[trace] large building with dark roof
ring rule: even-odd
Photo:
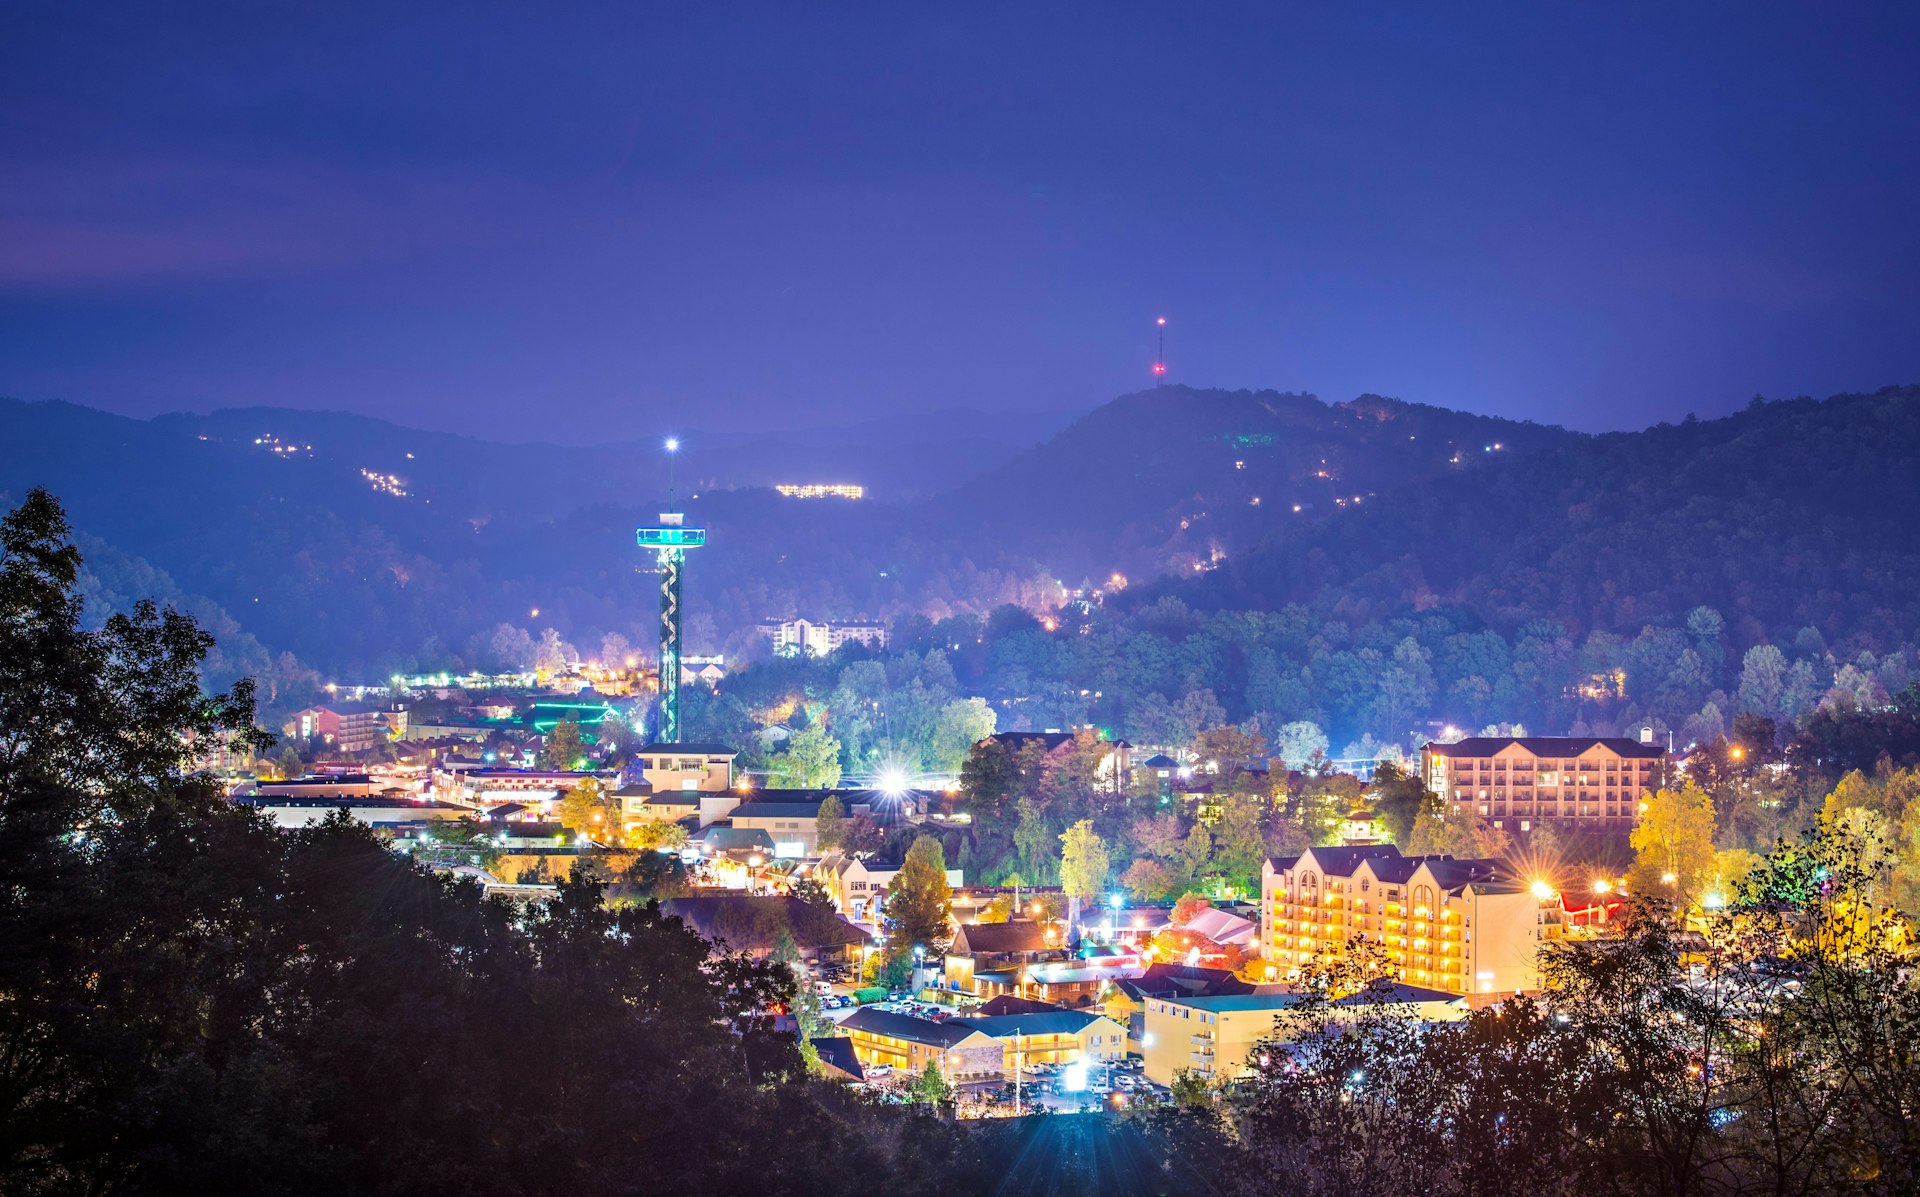
[[[1530,880],[1514,876],[1498,860],[1402,855],[1393,845],[1312,848],[1296,856],[1266,860],[1262,876],[1261,945],[1270,981],[1294,981],[1325,971],[1363,944],[1373,949],[1394,980],[1460,994],[1507,993],[1540,989],[1539,950],[1559,933],[1558,906],[1534,894]]]
[[[1666,750],[1658,744],[1622,737],[1472,737],[1448,744],[1433,742],[1422,748],[1421,775],[1427,787],[1458,811],[1480,815],[1502,829],[1527,833],[1539,824],[1624,832],[1634,825],[1643,793],[1665,782]]]

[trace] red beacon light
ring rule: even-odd
[[[1164,375],[1166,371],[1166,365],[1162,362],[1155,362],[1152,368],[1154,375]]]

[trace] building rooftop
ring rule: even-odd
[[[1011,921],[1002,923],[982,923],[962,925],[957,932],[947,954],[964,956],[1019,952],[1035,952],[1048,950],[1045,928],[1035,922]]]
[[[953,1019],[942,1022],[862,1006],[838,1024],[844,1030],[858,1030],[877,1035],[949,1049],[980,1032],[973,1024],[974,1020]]]
[[[848,1036],[812,1038],[811,1043],[823,1064],[859,1080],[864,1079],[864,1070],[854,1051],[852,1041]]]
[[[737,755],[737,751],[731,747],[715,743],[663,743],[655,742],[644,746],[636,750],[637,754],[658,755],[696,755],[733,757]]]
[[[769,801],[757,798],[744,801],[727,813],[727,819],[747,818],[813,818],[818,816],[821,801]]]
[[[1187,997],[1170,996],[1156,999],[1192,1008],[1215,1012],[1278,1011],[1294,1007],[1303,999],[1299,991],[1286,991]],[[1396,983],[1377,988],[1370,988],[1332,1000],[1331,1005],[1342,1007],[1359,1007],[1377,1004],[1381,1005],[1467,1002],[1466,996],[1441,990]]]
[[[1009,1038],[1014,1036],[1065,1035],[1078,1034],[1097,1019],[1105,1016],[1100,1013],[1059,1009],[952,1020],[969,1026],[994,1038]]]
[[[717,823],[709,827],[698,838],[712,852],[745,851],[761,851],[771,856],[773,849],[772,840],[763,828],[737,828]]]
[[[1657,744],[1643,744],[1629,737],[1533,737],[1471,737],[1449,744],[1430,742],[1424,747],[1438,756],[1471,758],[1490,757],[1502,750],[1516,744],[1535,756],[1558,757],[1576,757],[1596,746],[1604,747],[1623,757],[1653,759],[1666,756],[1665,748]]]
[[[997,733],[987,738],[1011,749],[1017,749],[1031,743],[1040,743],[1048,753],[1076,739],[1076,732],[1030,732],[1014,731]],[[1101,741],[1101,743],[1117,748],[1132,746],[1123,740]]]

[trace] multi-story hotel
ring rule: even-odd
[[[1646,739],[1577,737],[1473,737],[1449,744],[1430,743],[1422,749],[1421,771],[1426,786],[1455,809],[1485,816],[1494,826],[1529,833],[1536,822],[1609,830],[1627,830],[1634,824],[1642,794],[1663,782],[1666,750]]]
[[[1273,980],[1293,980],[1326,969],[1349,952],[1355,940],[1377,946],[1393,978],[1411,985],[1457,993],[1507,993],[1541,988],[1537,954],[1545,941],[1559,934],[1558,912],[1494,860],[1432,856],[1406,857],[1390,844],[1311,848],[1297,857],[1266,860],[1262,876],[1261,943]]]
[[[876,621],[812,621],[801,618],[783,620],[769,618],[760,623],[760,633],[769,640],[778,655],[824,657],[851,640],[870,647],[884,648],[887,641],[887,625]]]

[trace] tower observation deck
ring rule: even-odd
[[[658,740],[663,743],[678,743],[680,739],[680,686],[682,647],[681,580],[686,551],[705,546],[706,529],[686,526],[682,513],[661,513],[659,526],[639,527],[636,536],[639,547],[654,550],[661,581],[660,598],[660,663],[659,672],[660,722]]]

